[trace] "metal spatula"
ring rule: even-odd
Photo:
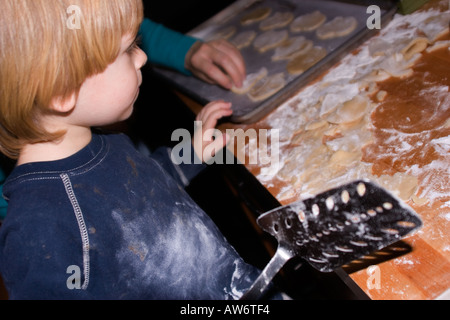
[[[387,191],[368,180],[358,180],[298,202],[277,208],[261,215],[257,220],[258,225],[277,239],[278,243],[277,251],[263,271],[249,290],[241,299],[246,300],[255,300],[261,297],[274,277],[290,258],[298,256],[320,272],[330,272],[354,260],[381,249],[397,241],[422,225],[422,221],[416,213],[400,200]]]

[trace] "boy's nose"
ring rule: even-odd
[[[136,68],[139,69],[140,69],[147,63],[148,59],[147,55],[145,53],[142,49],[138,48],[138,58],[136,60]]]

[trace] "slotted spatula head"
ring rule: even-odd
[[[261,228],[272,235],[277,239],[279,248],[290,253],[290,257],[299,256],[320,272],[330,272],[354,260],[390,245],[422,225],[422,221],[413,210],[392,194],[368,180],[358,180],[298,202],[272,210],[260,216],[257,221]]]

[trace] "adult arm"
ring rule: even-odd
[[[245,65],[244,60],[238,49],[230,43],[222,39],[205,42],[190,36],[175,31],[167,28],[162,25],[145,18],[143,22],[139,33],[142,40],[142,48],[152,63],[174,69],[186,75],[193,75],[206,82],[219,85],[227,89],[231,89],[234,84],[237,87],[241,87],[246,75]]]
[[[147,55],[150,62],[159,65],[172,68],[186,75],[191,75],[191,72],[186,69],[185,64],[185,57],[191,47],[198,39],[188,36],[167,28],[162,25],[145,18],[141,26],[139,33],[142,41],[141,46],[143,50]]]

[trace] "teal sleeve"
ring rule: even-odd
[[[7,207],[8,206],[6,201],[3,197],[3,185],[5,181],[6,177],[6,176],[1,167],[0,170],[0,221],[4,219],[6,217]]]
[[[191,47],[198,39],[191,37],[167,28],[162,25],[145,18],[141,26],[139,33],[142,41],[141,46],[142,50],[146,53],[150,62],[154,64],[171,68],[187,75],[192,75],[185,67],[185,57],[188,51]]]

